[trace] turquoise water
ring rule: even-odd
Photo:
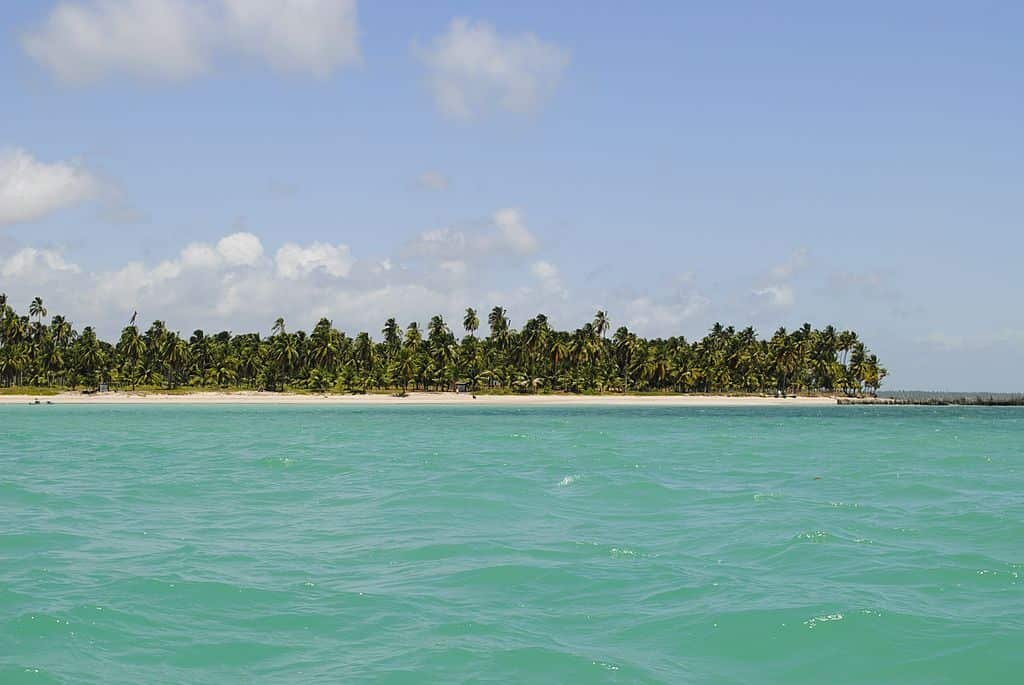
[[[556,408],[0,406],[0,683],[453,682],[649,683],[1019,683],[1024,667],[1024,410],[1017,408],[828,407],[824,408]]]

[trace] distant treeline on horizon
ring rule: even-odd
[[[760,339],[753,327],[740,330],[717,324],[700,340],[689,341],[682,337],[644,339],[622,326],[611,332],[611,320],[603,310],[574,331],[553,330],[544,314],[537,314],[516,331],[502,307],[494,307],[486,316],[488,335],[477,337],[482,322],[475,309],[467,308],[461,324],[466,334],[460,341],[440,315],[432,316],[424,330],[415,321],[402,328],[393,317],[386,320],[376,341],[365,331],[350,337],[323,317],[310,333],[288,330],[283,319],[275,321],[269,334],[194,331],[187,339],[157,320],[142,332],[133,319],[115,342],[102,341],[90,325],[78,330],[62,315],[50,317],[40,297],[30,303],[27,316],[18,314],[0,294],[0,385],[78,388],[196,387],[353,392],[418,389],[511,392],[653,392],[748,393],[839,392],[850,395],[876,392],[888,372],[853,331],[803,326],[791,332],[779,327],[769,339]]]

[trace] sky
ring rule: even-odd
[[[386,317],[423,321],[440,312],[458,333],[464,307],[506,306],[515,326],[541,311],[557,326],[573,329],[604,308],[613,322],[643,335],[700,337],[717,321],[770,333],[805,323],[855,329],[889,369],[888,389],[1023,391],[1024,383],[1023,237],[1024,4],[1011,2],[570,2],[280,0],[42,0],[0,8],[0,288],[23,313],[34,295],[75,323],[114,338],[136,310],[143,325],[158,318],[187,335],[194,329],[268,332],[279,315],[293,328],[309,328],[323,315],[350,334],[379,331]]]

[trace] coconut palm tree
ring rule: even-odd
[[[604,310],[598,310],[595,315],[592,326],[599,337],[604,338],[610,327],[610,322],[606,313]]]
[[[401,331],[395,318],[391,316],[385,323],[382,329],[382,333],[386,347],[390,355],[397,351],[401,345]]]
[[[469,336],[474,336],[479,327],[480,323],[476,310],[471,307],[466,308],[463,320],[463,326]]]
[[[41,298],[37,296],[32,301],[29,307],[29,313],[31,317],[36,317],[39,323],[41,324],[41,319],[47,316],[48,313]]]

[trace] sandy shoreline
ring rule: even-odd
[[[590,405],[603,406],[811,406],[836,405],[836,399],[831,397],[808,397],[782,398],[750,396],[674,395],[663,396],[617,395],[478,395],[475,400],[470,394],[413,392],[404,397],[381,394],[355,395],[316,395],[256,392],[199,392],[182,395],[150,393],[112,392],[95,395],[84,395],[80,393],[64,393],[48,396],[10,395],[0,396],[0,404],[33,404],[37,400],[41,403],[88,405],[129,404],[175,404],[190,405],[213,404],[264,405],[370,405],[393,406],[409,405],[520,406]]]

